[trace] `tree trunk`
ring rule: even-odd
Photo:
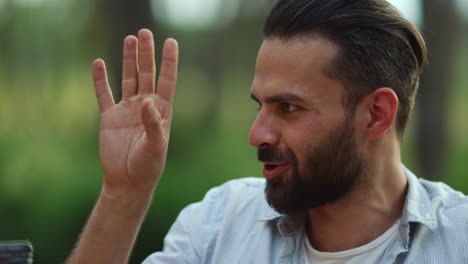
[[[109,52],[106,60],[109,73],[109,81],[113,90],[115,100],[121,99],[121,70],[122,60],[123,40],[128,34],[136,35],[141,28],[147,28],[152,30],[155,36],[161,33],[160,28],[155,29],[155,22],[152,18],[150,0],[144,0],[132,1],[126,0],[100,0],[97,13],[98,19],[102,24],[102,28],[106,31],[97,33],[106,36],[99,38],[107,43],[103,44]]]
[[[429,63],[426,67],[422,75],[417,105],[419,107],[418,111],[417,136],[417,150],[419,165],[422,177],[433,180],[437,180],[441,178],[448,141],[447,137],[448,127],[447,117],[448,113],[448,99],[452,89],[452,85],[454,63],[462,40],[461,29],[461,21],[455,9],[455,4],[453,0],[424,0],[423,5],[424,22],[423,31],[428,48],[428,55]]]

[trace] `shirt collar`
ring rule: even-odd
[[[423,224],[433,231],[437,228],[436,208],[433,207],[429,194],[425,188],[421,184],[415,175],[409,170],[405,167],[403,167],[405,173],[408,181],[408,190],[404,207],[401,219],[403,223],[408,223],[414,222]]]
[[[282,217],[285,216],[279,213],[269,206],[267,206],[265,211],[263,215],[257,220],[260,221],[269,221],[277,219]]]
[[[264,207],[265,209],[261,216],[257,221],[262,222],[267,222],[275,226],[279,232],[283,237],[289,237],[294,236],[294,234],[298,232],[300,228],[303,228],[304,215],[292,216],[287,216],[279,213],[271,207],[268,204],[264,198],[265,206]]]

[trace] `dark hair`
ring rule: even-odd
[[[265,39],[276,37],[287,40],[297,37],[303,37],[322,38],[332,42],[338,47],[338,52],[332,63],[324,69],[325,73],[332,78],[341,81],[345,88],[344,105],[352,116],[357,105],[364,97],[380,87],[389,87],[393,89],[398,97],[399,107],[396,119],[396,129],[401,139],[410,113],[413,107],[422,67],[426,60],[426,46],[422,36],[416,27],[402,16],[391,4],[384,0],[279,0],[274,6],[267,19],[264,29]]]

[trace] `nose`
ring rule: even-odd
[[[249,135],[249,144],[256,148],[265,148],[275,146],[279,143],[279,135],[275,128],[274,122],[274,118],[260,112],[259,113],[256,119],[252,125]]]

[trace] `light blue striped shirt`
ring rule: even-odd
[[[306,238],[301,219],[282,216],[268,206],[264,196],[264,179],[247,178],[245,179],[233,180],[210,190],[202,201],[188,206],[180,214],[165,238],[163,251],[151,254],[143,264],[179,263],[228,264],[238,263],[273,264],[298,264],[303,262],[305,252],[302,246]],[[454,264],[468,264],[468,197],[452,189],[443,183],[436,183],[418,178],[405,168],[409,186],[405,204],[399,227],[399,238],[392,243],[385,252],[381,263],[394,263],[429,264],[433,263]]]

